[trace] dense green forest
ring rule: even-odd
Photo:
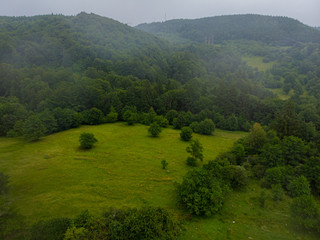
[[[168,39],[174,40],[185,39],[191,42],[204,43],[208,44],[219,43],[229,40],[248,40],[259,41],[270,44],[289,46],[299,42],[319,42],[320,38],[320,34],[313,28],[307,26],[296,20],[286,17],[276,17],[248,14],[246,15],[218,16],[193,20],[187,20],[183,19],[177,20],[172,20],[160,23],[142,24],[138,25],[137,28],[142,30]]]
[[[0,17],[0,137],[22,137],[29,142],[36,141],[43,136],[84,125],[96,125],[108,122],[124,121],[131,125],[138,122],[150,126],[149,133],[156,138],[164,127],[171,125],[176,129],[182,129],[181,134],[189,134],[186,141],[190,141],[192,132],[210,136],[216,127],[224,130],[249,132],[248,136],[237,141],[230,151],[219,155],[215,161],[211,161],[189,172],[177,187],[177,192],[180,203],[190,214],[210,216],[220,211],[228,192],[245,187],[249,177],[260,180],[262,187],[272,189],[277,199],[285,193],[294,199],[293,215],[299,224],[308,230],[318,232],[320,224],[319,208],[313,197],[320,195],[319,169],[320,133],[320,32],[290,18],[253,15],[241,15],[206,18],[195,20],[173,20],[162,23],[143,24],[133,28],[119,22],[93,14],[81,13],[75,16],[51,15],[28,17]],[[54,219],[50,222],[38,222],[31,230],[32,239],[40,239],[48,228],[59,233],[59,239],[126,239],[127,234],[132,234],[132,239],[150,239],[150,236],[166,239],[174,239],[182,232],[180,224],[163,209],[151,208],[145,210],[123,209],[117,221],[111,212],[107,212],[96,218],[85,212],[73,219]],[[7,207],[8,176],[1,175],[1,204]],[[149,226],[148,232],[143,232],[140,225],[130,225],[135,218],[148,219],[144,227]],[[189,149],[192,166],[198,158],[194,152],[201,150],[201,144],[194,141],[199,149]],[[6,209],[8,219],[18,213]],[[9,229],[5,236],[9,239],[13,230]],[[308,205],[312,208],[308,213],[304,212]],[[163,222],[161,226],[147,222]],[[260,200],[263,207],[263,193]]]
[[[138,112],[147,112],[151,107],[159,114],[165,115],[169,110],[183,111],[197,114],[206,110],[202,118],[215,116],[218,127],[234,130],[240,129],[248,130],[249,121],[267,121],[260,118],[271,118],[274,110],[268,110],[271,115],[265,116],[263,108],[267,108],[266,99],[274,95],[262,87],[257,80],[259,73],[245,65],[238,56],[224,47],[216,48],[199,45],[174,48],[157,38],[111,20],[83,13],[74,17],[54,16],[43,16],[27,18],[2,18],[1,33],[6,36],[2,41],[0,74],[1,78],[1,91],[3,111],[1,122],[1,135],[6,135],[16,124],[21,126],[21,121],[25,121],[30,115],[31,111],[40,117],[54,119],[60,115],[59,111],[71,117],[78,113],[96,107],[106,115],[112,105],[121,116],[125,106],[135,106]],[[86,119],[70,119],[68,124],[56,119],[58,127],[45,126],[49,133],[76,126]],[[240,122],[229,126],[233,120]],[[87,28],[81,27],[84,23]]]

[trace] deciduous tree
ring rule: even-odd
[[[192,134],[193,132],[191,128],[189,127],[184,127],[181,129],[180,136],[183,141],[188,141],[192,138]]]
[[[97,139],[95,138],[93,133],[87,133],[83,132],[80,136],[79,138],[80,146],[81,148],[86,149],[90,149],[94,146],[92,145],[97,142]]]
[[[35,115],[32,115],[26,119],[23,129],[24,137],[27,141],[34,141],[39,140],[39,138],[45,135],[46,129],[39,118]]]
[[[160,126],[156,123],[152,123],[148,129],[148,131],[151,135],[153,137],[158,137],[162,130]]]

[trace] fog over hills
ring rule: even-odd
[[[280,45],[291,45],[297,42],[320,42],[320,33],[313,28],[291,18],[285,17],[275,17],[250,14],[244,15],[232,15],[226,16],[210,17],[192,20],[186,19],[170,20],[170,21],[147,24],[141,24],[136,27],[142,30],[174,41],[184,39],[193,42],[220,43],[226,40],[251,40]]]
[[[125,59],[129,56],[139,56],[144,55],[147,50],[150,58],[154,52],[154,56],[159,56],[160,52],[166,51],[166,43],[158,38],[109,18],[99,16],[95,14],[88,14],[83,12],[75,16],[51,15],[45,15],[30,17],[0,17],[0,61],[4,62],[13,63],[20,66],[31,64],[42,65],[48,65],[56,67],[61,66],[70,66],[81,61],[81,64],[92,61],[96,58],[114,60]],[[154,51],[149,51],[151,47]]]

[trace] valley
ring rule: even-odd
[[[30,17],[0,17],[0,215],[0,238],[33,240],[146,239],[318,239],[320,228],[320,100],[320,31],[291,18],[246,14],[190,19],[179,19],[140,25],[133,27],[96,14],[82,12],[74,16],[54,15],[42,15]],[[79,139],[84,133],[91,143],[80,146]]]

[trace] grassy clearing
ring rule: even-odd
[[[209,218],[203,218],[197,217],[192,219],[187,226],[187,231],[188,235],[184,239],[209,239],[222,240],[229,239],[233,240],[244,239],[283,240],[301,239],[308,240],[314,240],[319,239],[319,235],[312,234],[301,229],[297,229],[290,216],[290,206],[292,199],[286,196],[282,201],[276,202],[273,201],[271,192],[267,190],[267,198],[264,209],[259,206],[258,198],[262,190],[258,182],[252,181],[245,190],[232,192],[228,197],[221,213]]]
[[[246,62],[248,66],[250,66],[254,68],[256,68],[260,71],[264,71],[269,70],[271,69],[274,63],[275,62],[271,62],[265,63],[263,61],[263,57],[255,56],[244,56],[246,57],[242,57],[242,60]]]
[[[19,139],[0,138],[0,170],[11,176],[11,197],[17,207],[26,218],[29,224],[43,218],[63,216],[71,217],[86,209],[95,214],[99,214],[105,209],[111,207],[129,207],[160,206],[171,210],[180,215],[185,213],[177,206],[177,201],[174,190],[174,182],[181,182],[183,175],[192,168],[186,165],[185,160],[188,155],[185,150],[188,144],[180,140],[179,131],[171,129],[164,129],[159,138],[148,137],[147,131],[148,127],[142,125],[128,126],[124,123],[117,123],[94,126],[85,126],[48,136],[35,143],[26,143]],[[279,203],[274,203],[269,196],[264,209],[258,206],[257,198],[260,194],[261,188],[257,182],[252,182],[245,190],[231,193],[228,197],[224,208],[221,213],[209,218],[194,217],[186,222],[186,235],[180,239],[310,239],[317,239],[317,237],[305,232],[297,232],[290,221],[289,211],[290,197]],[[204,145],[204,163],[216,157],[218,153],[229,149],[236,140],[246,134],[242,132],[232,132],[217,130],[214,136],[194,135]],[[80,150],[78,139],[81,132],[92,132],[99,141],[94,148],[88,151]],[[166,170],[162,170],[161,159],[165,159],[169,164]]]
[[[284,93],[282,89],[283,88],[280,88],[276,89],[269,89],[274,93],[282,100],[288,100],[293,94],[293,93],[292,89],[289,93],[289,94]]]
[[[164,129],[159,138],[148,137],[146,125],[127,126],[124,122],[97,126],[85,126],[48,136],[35,143],[25,143],[19,139],[0,138],[0,170],[11,176],[11,195],[22,214],[26,216],[29,221],[33,222],[43,217],[54,216],[72,216],[87,208],[94,213],[99,213],[105,208],[116,206],[140,207],[145,205],[158,206],[174,209],[176,208],[176,202],[174,190],[174,182],[180,182],[183,176],[190,168],[184,163],[188,155],[185,150],[188,144],[180,140],[179,131],[171,129]],[[196,136],[204,146],[204,162],[213,159],[219,152],[227,150],[235,141],[245,133],[221,131],[217,130],[214,136]],[[83,132],[92,132],[99,141],[92,150],[86,151],[79,149],[79,135]],[[161,162],[164,158],[169,164],[166,170],[162,170]]]

